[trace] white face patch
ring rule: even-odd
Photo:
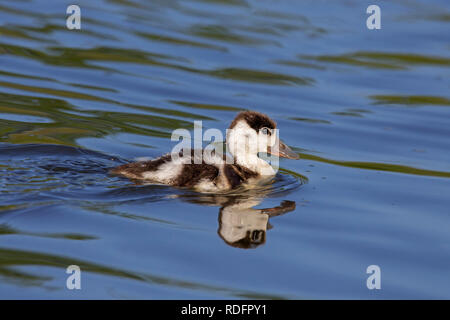
[[[253,129],[243,120],[241,120],[231,129],[227,129],[227,143],[228,151],[234,156],[238,155],[243,156],[249,154],[257,154],[258,150],[258,139],[257,132]]]
[[[258,152],[265,153],[267,153],[268,147],[272,147],[276,144],[277,140],[277,136],[278,130],[276,129],[269,130],[271,129],[269,129],[267,134],[264,133],[264,130],[260,130],[258,133],[257,139],[258,143]]]
[[[261,129],[258,132],[252,128],[243,120],[240,120],[233,128],[227,130],[227,143],[228,149],[233,155],[237,154],[241,155],[248,154],[267,153],[268,147],[273,147],[277,142],[278,134],[278,130],[269,128]]]
[[[228,150],[233,156],[236,163],[262,175],[274,175],[275,172],[269,163],[258,157],[259,152],[267,153],[267,147],[275,144],[277,138],[275,134],[269,135],[265,135],[261,132],[257,132],[252,128],[243,120],[241,120],[231,129],[227,130],[227,144]]]

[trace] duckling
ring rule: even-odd
[[[228,151],[233,157],[232,161],[225,155],[213,153],[208,157],[197,159],[198,153],[191,149],[191,154],[187,155],[181,150],[178,159],[169,153],[153,160],[125,164],[112,169],[110,173],[124,176],[133,179],[174,186],[191,188],[201,192],[218,192],[231,190],[243,185],[250,185],[260,180],[272,178],[276,172],[270,164],[258,156],[259,152],[292,159],[299,159],[298,154],[294,153],[289,147],[279,140],[276,130],[276,123],[266,115],[255,111],[243,111],[238,114],[232,122],[227,132],[226,142]],[[199,152],[202,156],[207,153]]]

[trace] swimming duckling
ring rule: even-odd
[[[154,160],[138,162],[122,165],[113,169],[111,173],[125,176],[129,178],[180,187],[189,187],[201,192],[214,192],[231,190],[243,184],[251,184],[259,180],[273,177],[276,172],[268,162],[259,157],[257,153],[265,153],[292,159],[299,159],[298,155],[278,139],[278,135],[276,131],[276,123],[264,114],[252,111],[243,111],[238,114],[232,122],[227,132],[227,150],[233,157],[231,162],[229,157],[212,152],[209,157],[204,155],[209,153],[200,152],[202,158],[198,160],[198,156],[193,150],[187,155],[182,152],[175,154],[167,154]]]

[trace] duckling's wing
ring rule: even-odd
[[[169,165],[172,161],[172,158],[170,154],[168,154],[154,160],[146,161],[142,161],[131,163],[125,164],[112,169],[110,172],[112,174],[122,175],[132,179],[147,179],[150,172],[154,174],[159,173],[156,175],[162,175],[164,171],[168,171]],[[173,176],[168,172],[166,176]]]
[[[146,180],[175,186],[196,188],[200,189],[215,188],[216,180],[219,174],[219,166],[207,163],[203,160],[196,160],[193,149],[192,152],[192,159],[184,158],[182,153],[178,154],[184,159],[174,159],[170,153],[154,160],[131,163],[119,166],[111,170],[111,173],[125,176],[132,179]]]

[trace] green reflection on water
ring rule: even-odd
[[[0,43],[0,54],[6,54],[24,57],[34,59],[47,64],[70,67],[76,67],[94,69],[122,73],[118,70],[114,70],[110,67],[99,66],[91,63],[97,61],[131,63],[174,69],[225,79],[275,85],[313,85],[314,79],[307,77],[301,77],[267,71],[237,68],[221,68],[210,70],[197,69],[180,64],[182,62],[187,62],[186,59],[136,50],[103,47],[99,47],[92,49],[87,49],[56,47],[52,47],[48,49],[52,54],[45,53],[41,51],[18,46]],[[45,88],[36,88],[20,84],[16,84],[3,81],[0,85],[35,92],[41,92],[41,91],[59,96],[102,101],[109,101],[105,99],[96,96],[68,91]]]
[[[315,60],[321,62],[327,62],[372,68],[385,69],[406,69],[411,66],[427,65],[434,66],[450,66],[450,59],[436,56],[429,56],[414,54],[388,53],[382,52],[367,52],[361,51],[359,52],[351,53],[340,55],[327,55],[315,56],[301,55],[298,57],[302,59]]]
[[[344,161],[328,159],[314,155],[301,153],[301,159],[316,161],[346,167],[357,168],[362,169],[393,172],[415,175],[428,176],[450,178],[450,172],[446,172],[423,169],[400,165],[371,162],[353,161]]]
[[[180,280],[148,274],[134,272],[106,266],[68,257],[54,255],[32,251],[5,249],[0,248],[0,277],[6,280],[18,283],[25,286],[41,286],[46,281],[52,280],[52,277],[44,277],[21,271],[14,270],[14,267],[21,266],[38,266],[55,267],[65,269],[71,265],[78,265],[83,272],[89,272],[104,275],[135,280],[153,284],[179,288],[184,288],[209,292],[215,292],[237,297],[245,297],[255,299],[285,299],[285,297],[249,291],[215,286],[196,282]]]
[[[419,95],[413,96],[391,95],[373,95],[368,97],[373,100],[374,100],[374,104],[400,105],[409,106],[422,106],[426,105],[441,106],[450,106],[450,99],[442,97],[432,96],[423,96]]]

